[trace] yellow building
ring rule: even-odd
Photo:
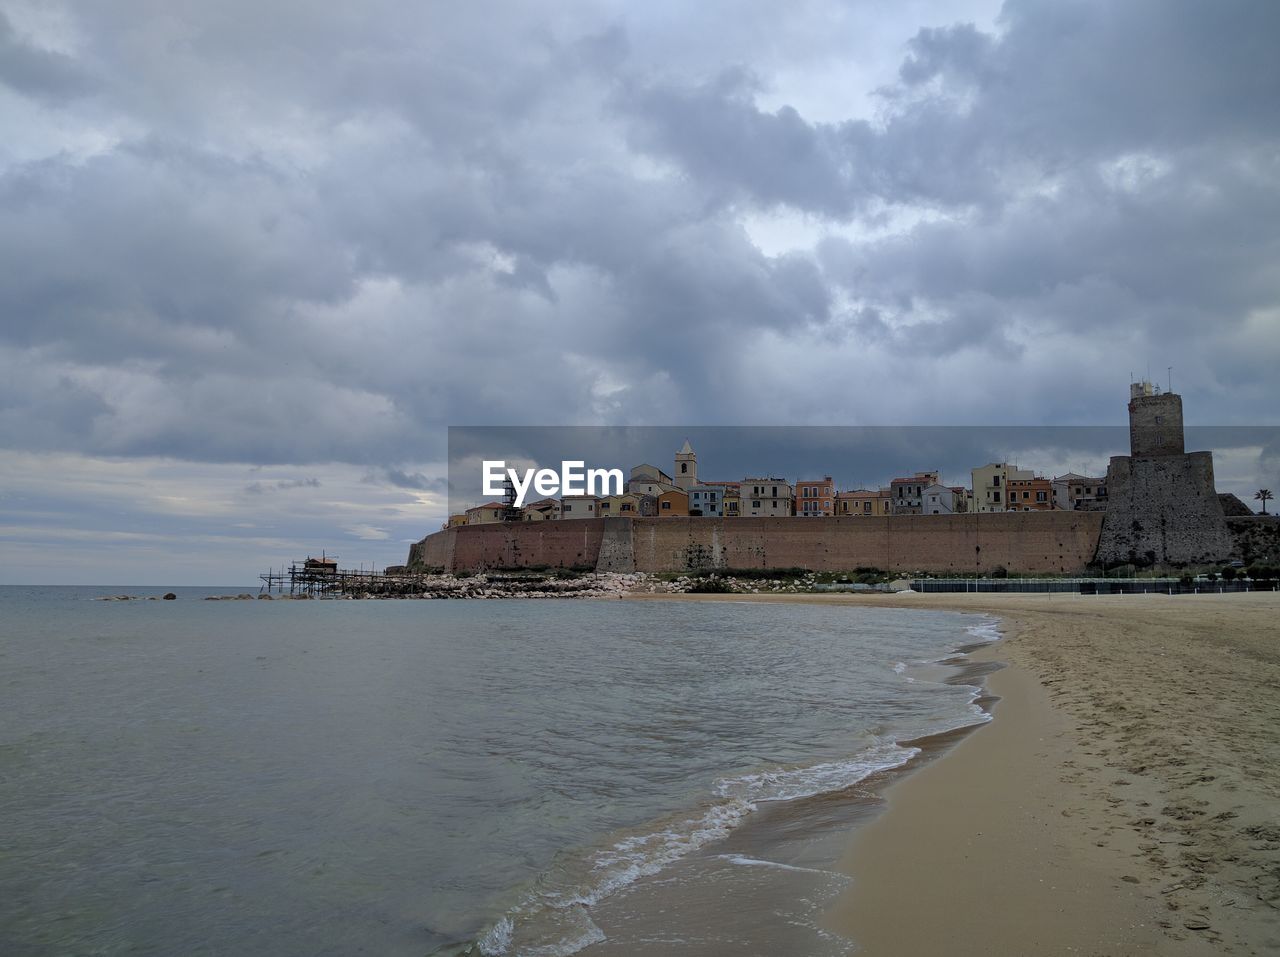
[[[835,515],[840,516],[874,516],[892,514],[892,494],[890,489],[885,488],[877,490],[862,489],[838,493],[836,497]]]
[[[990,463],[982,467],[972,470],[972,511],[980,513],[1001,512],[1008,510],[1008,497],[1007,487],[1010,480],[1024,481],[1033,479],[1035,475],[1029,470],[1021,470],[1007,463]]]
[[[737,485],[726,485],[722,498],[722,516],[725,518],[736,518],[741,516],[741,504],[740,487]]]
[[[651,496],[633,493],[623,493],[625,494],[608,496],[600,499],[598,507],[598,516],[603,517],[617,517],[632,518],[647,515],[653,515],[655,510],[655,499]]]
[[[493,501],[466,510],[466,524],[470,525],[491,523],[503,521],[506,508],[505,503]]]

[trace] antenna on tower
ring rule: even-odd
[[[1173,393],[1172,386],[1172,366],[1167,367],[1168,379],[1168,389],[1169,393]]]

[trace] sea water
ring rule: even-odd
[[[205,602],[201,590],[180,588],[178,601],[95,602],[118,592],[157,596],[162,589],[0,587],[0,952],[19,954],[454,954],[685,953],[740,952],[847,952],[849,944],[822,931],[819,911],[845,881],[808,839],[826,824],[844,826],[850,791],[873,775],[906,763],[915,752],[897,742],[981,721],[973,687],[940,682],[926,666],[960,645],[996,636],[990,621],[955,613],[826,605],[653,601],[417,601]]]

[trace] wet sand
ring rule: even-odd
[[[987,612],[1001,616],[1007,640],[974,655],[1010,664],[988,679],[995,720],[963,738],[943,757],[899,778],[886,790],[887,810],[854,832],[842,866],[854,879],[825,917],[828,927],[855,940],[865,955],[1167,954],[1280,954],[1280,594],[1086,597],[1067,595],[734,596],[746,600],[865,604]]]

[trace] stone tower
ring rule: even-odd
[[[686,491],[698,482],[697,475],[697,457],[687,438],[682,447],[675,455],[674,481],[677,486]]]
[[[1129,409],[1131,455],[1111,457],[1107,475],[1108,502],[1096,560],[1105,565],[1131,563],[1138,566],[1203,564],[1224,560],[1231,555],[1232,542],[1216,492],[1211,451],[1185,453],[1181,396],[1173,393],[1160,393],[1150,382],[1131,383]]]
[[[1183,455],[1185,450],[1184,442],[1182,404],[1181,397],[1171,392],[1162,394],[1148,381],[1130,385],[1130,401],[1128,407],[1130,426],[1131,456],[1144,456]]]

